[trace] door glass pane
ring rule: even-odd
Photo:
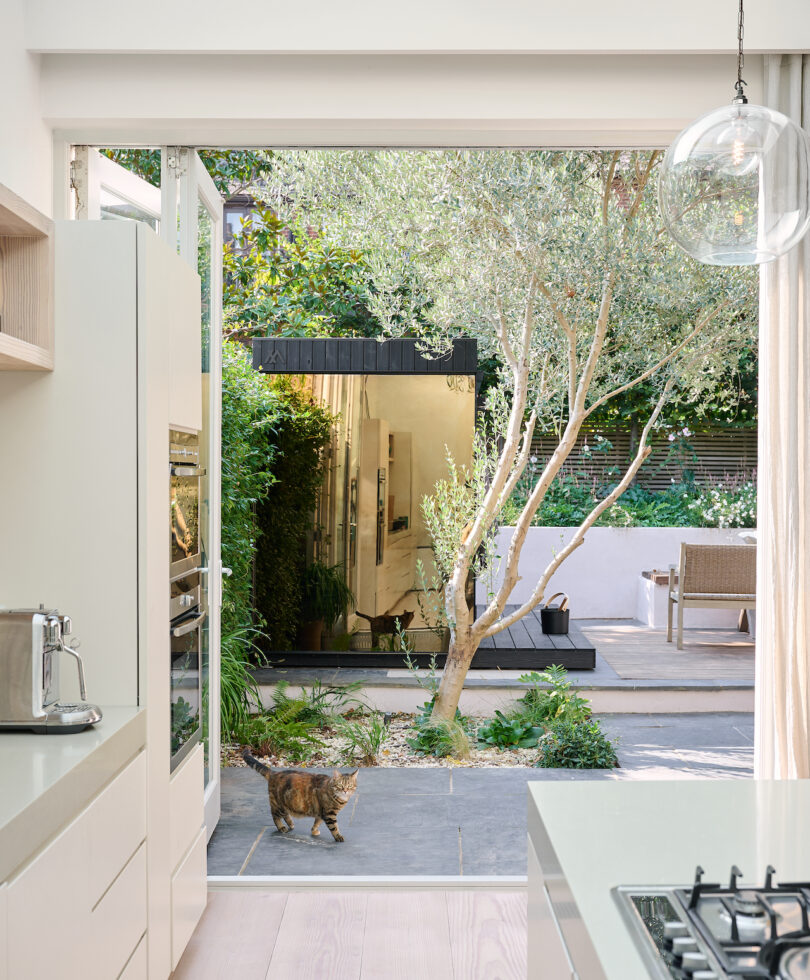
[[[155,232],[159,232],[159,219],[154,215],[112,191],[102,186],[99,193],[100,209],[100,219],[105,220],[135,220],[144,222],[152,228]]]
[[[202,383],[202,429],[199,442],[200,452],[200,462],[205,474],[201,479],[200,506],[201,554],[203,567],[210,569],[209,573],[201,576],[202,608],[210,611],[210,588],[213,576],[216,572],[212,550],[211,476],[212,469],[211,450],[211,387],[210,383],[211,345],[211,304],[213,219],[201,202],[198,206],[198,249],[197,253],[198,271],[201,281]],[[201,633],[200,649],[203,696],[203,725],[205,784],[211,779],[211,762],[209,748],[210,713],[209,706],[210,682],[210,615],[205,619]]]

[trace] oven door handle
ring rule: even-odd
[[[171,631],[173,637],[178,638],[191,632],[203,623],[206,617],[207,613],[203,612],[189,621],[181,624],[180,626],[174,627]]]
[[[171,475],[174,476],[188,478],[203,477],[206,473],[206,469],[201,467],[193,466],[187,466],[171,464]]]

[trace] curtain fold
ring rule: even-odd
[[[760,269],[758,532],[755,751],[755,777],[764,779],[810,778],[810,468],[810,235],[789,253]],[[766,55],[765,60],[765,104],[786,114],[806,129],[810,128],[810,55]]]

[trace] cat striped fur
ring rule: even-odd
[[[279,833],[286,833],[294,829],[293,817],[315,817],[311,832],[312,836],[319,836],[321,822],[325,823],[336,842],[344,842],[337,823],[337,815],[356,791],[358,769],[347,775],[335,770],[331,776],[291,769],[274,770],[257,759],[247,749],[242,754],[246,763],[264,777],[268,784],[269,803],[273,821]]]

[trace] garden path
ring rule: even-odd
[[[222,817],[208,847],[209,876],[336,875],[526,875],[526,783],[541,780],[724,778],[751,777],[753,764],[753,716],[749,714],[644,714],[602,715],[603,728],[610,737],[619,739],[617,750],[622,768],[612,771],[547,770],[512,767],[473,769],[461,766],[433,768],[371,768],[360,770],[357,793],[338,819],[346,843],[334,844],[325,830],[319,838],[310,837],[311,820],[299,820],[293,833],[277,834],[270,820],[265,781],[250,768],[225,768],[222,772]]]

